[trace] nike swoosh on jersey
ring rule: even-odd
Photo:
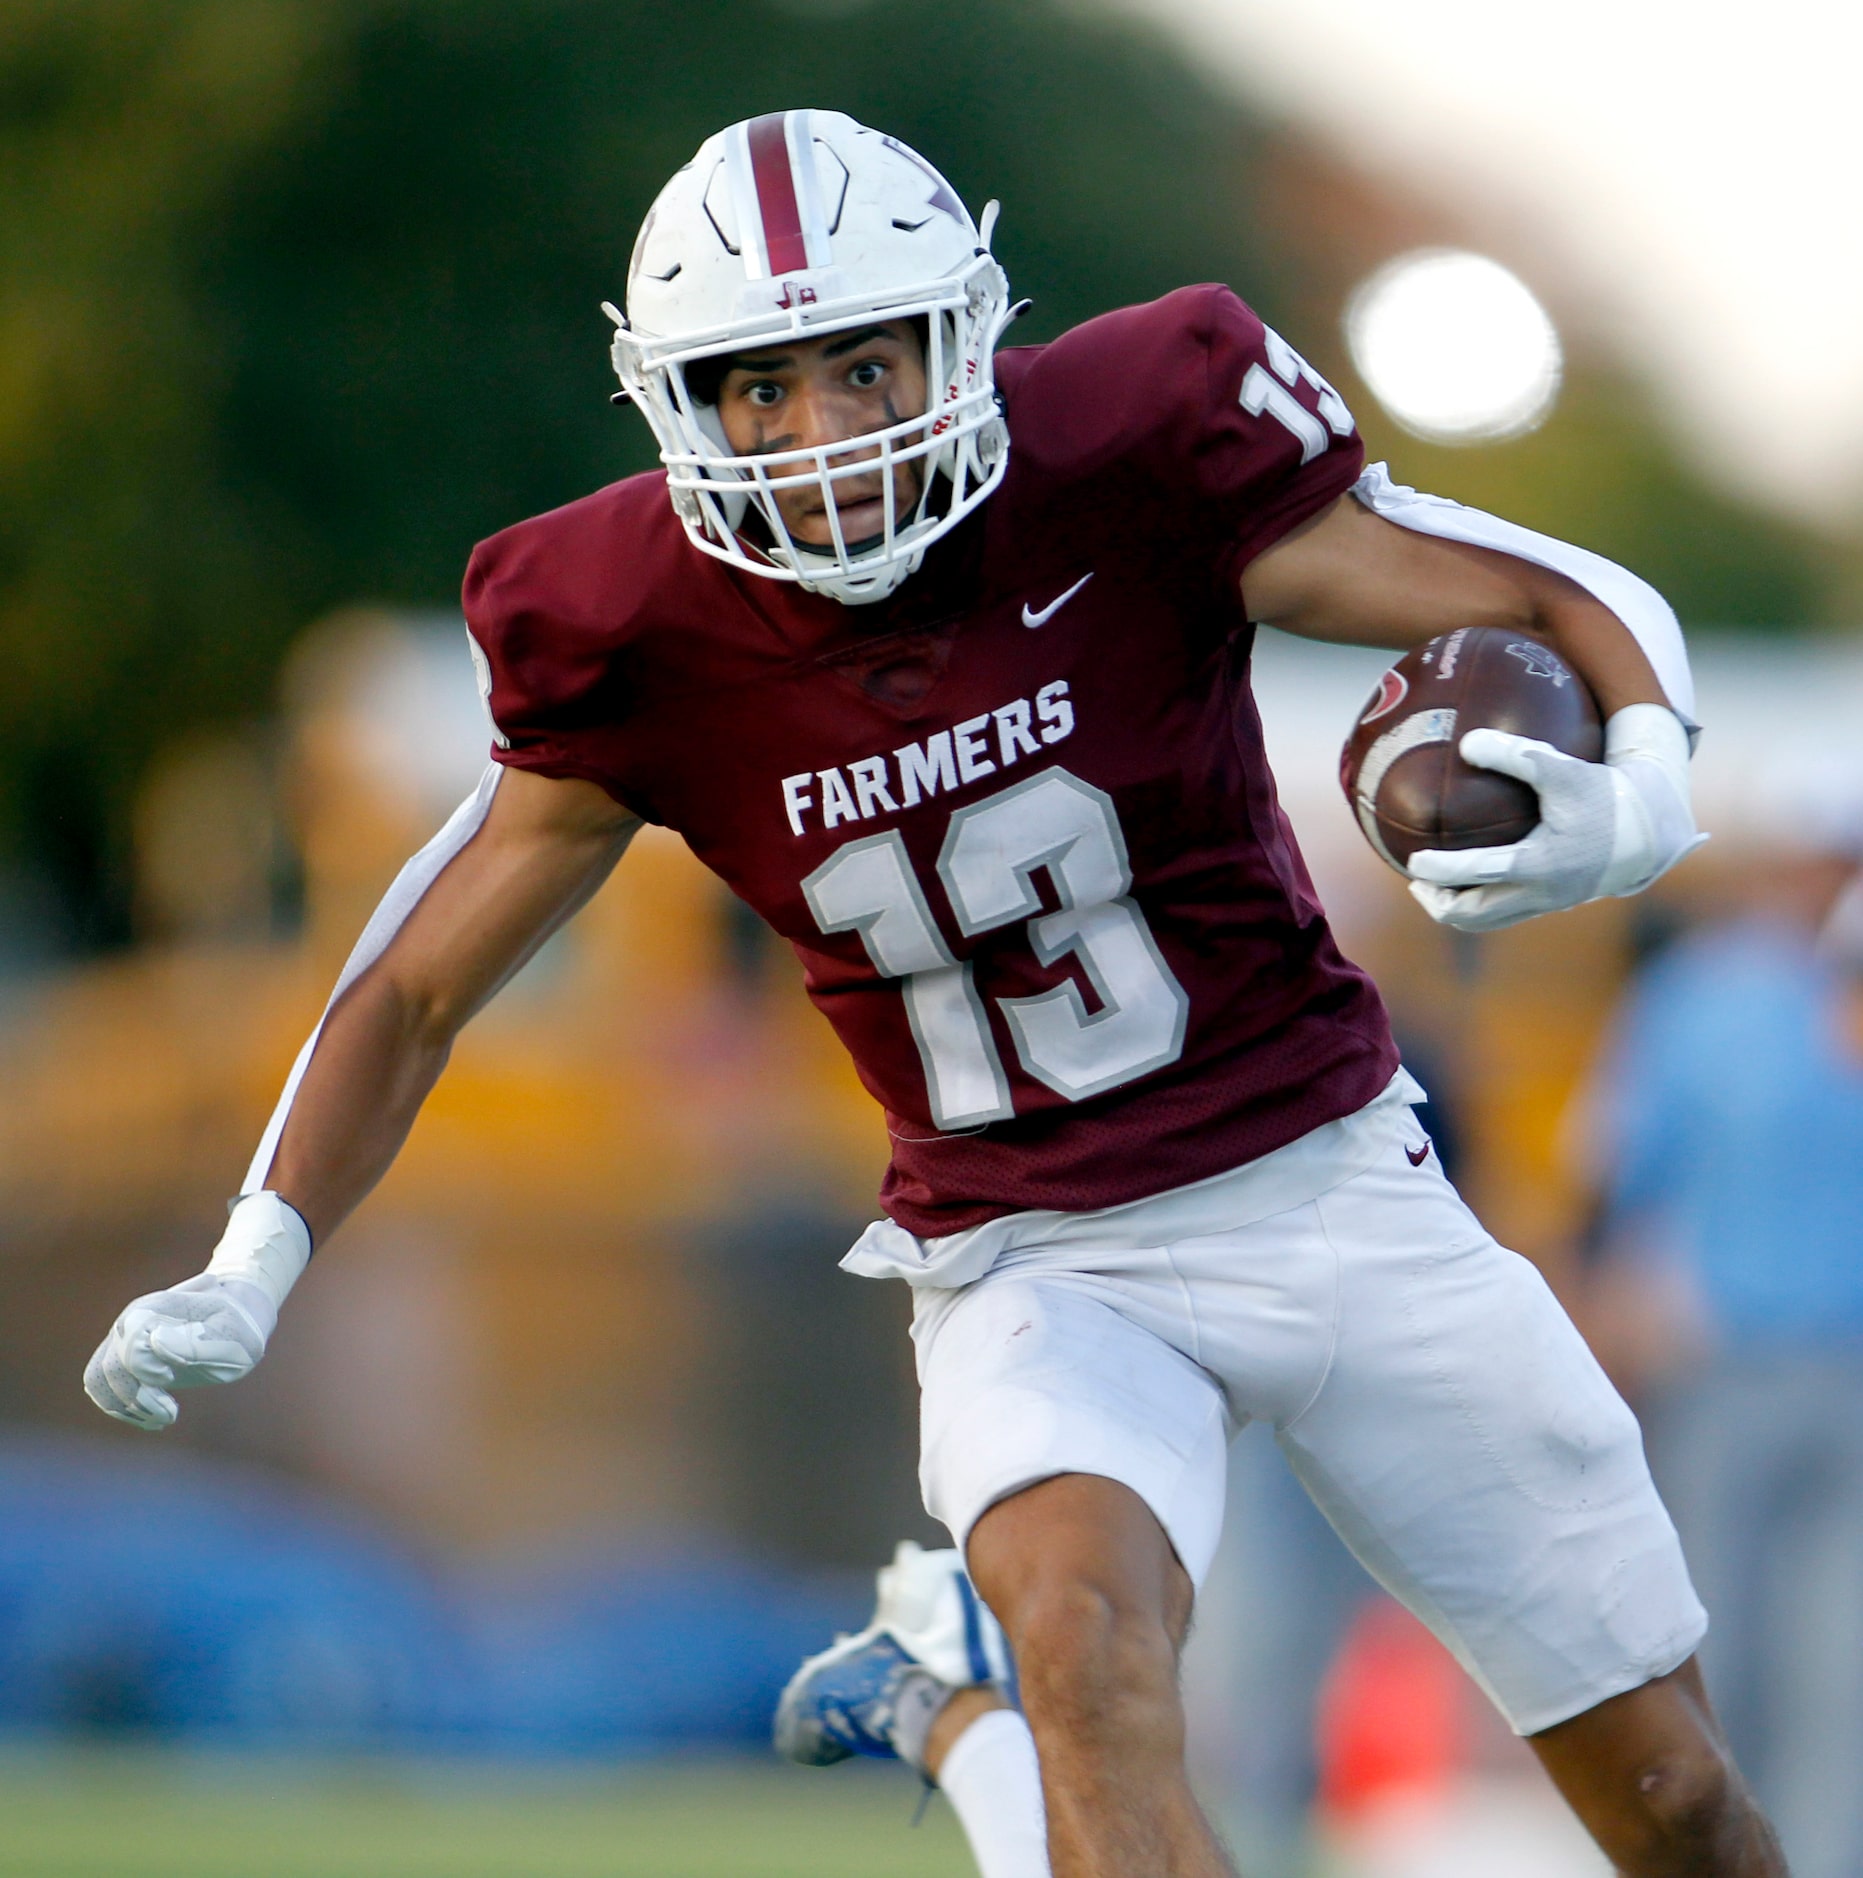
[[[1420,1148],[1414,1151],[1407,1147],[1405,1150],[1407,1158],[1412,1166],[1420,1166],[1429,1154],[1431,1144],[1427,1139]]]
[[[1051,618],[1094,577],[1090,571],[1047,606],[1038,611],[1034,610],[1025,602],[1022,608],[1022,623],[1029,628],[1037,628],[1045,624]]]

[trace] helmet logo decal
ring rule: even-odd
[[[783,294],[775,301],[778,307],[787,310],[793,307],[816,303],[819,295],[814,287],[791,281],[785,281]]]
[[[831,259],[828,225],[822,202],[808,111],[773,112],[733,127],[727,139],[727,157],[746,272],[751,279],[773,279],[827,265]]]

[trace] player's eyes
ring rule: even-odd
[[[770,381],[759,381],[751,384],[745,388],[742,394],[748,402],[763,407],[773,406],[783,396],[781,387]]]
[[[883,361],[875,360],[865,360],[855,365],[849,374],[850,382],[858,388],[870,388],[881,382],[887,369]]]

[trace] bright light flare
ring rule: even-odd
[[[1473,252],[1422,250],[1394,258],[1363,282],[1347,304],[1344,320],[1346,340],[1359,375],[1390,416],[1407,431],[1428,441],[1460,445],[1493,442],[1523,435],[1543,423],[1557,399],[1564,367],[1559,337],[1547,312],[1522,281],[1499,263]]]

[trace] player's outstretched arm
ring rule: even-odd
[[[640,824],[595,785],[495,769],[436,839],[405,868],[358,944],[316,1034],[300,1056],[221,1241],[201,1275],[133,1302],[121,1315],[86,1370],[85,1389],[105,1412],[150,1430],[169,1426],[177,1416],[176,1389],[238,1379],[262,1356],[282,1302],[311,1254],[385,1174],[446,1062],[458,1031],[605,880]]]
[[[1250,618],[1311,638],[1405,650],[1462,627],[1489,626],[1526,633],[1552,645],[1589,686],[1605,719],[1605,760],[1588,764],[1534,741],[1487,729],[1470,730],[1459,745],[1463,759],[1525,780],[1540,795],[1541,822],[1524,840],[1505,846],[1457,851],[1423,850],[1410,857],[1411,891],[1433,918],[1466,931],[1491,930],[1600,897],[1639,892],[1699,843],[1687,785],[1693,688],[1679,629],[1661,596],[1614,564],[1481,514],[1381,483],[1366,493],[1346,496],[1256,558],[1243,574],[1243,596]]]

